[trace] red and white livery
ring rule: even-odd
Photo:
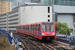
[[[42,40],[46,38],[46,39],[50,38],[52,41],[52,39],[56,40],[56,35],[55,31],[56,33],[55,28],[55,22],[38,22],[40,23],[36,23],[24,25],[18,25],[16,29],[16,32],[19,33],[25,34],[36,38]]]

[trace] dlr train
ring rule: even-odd
[[[36,23],[24,25],[18,25],[16,28],[16,32],[19,33],[28,35],[36,38],[40,40],[47,39],[53,40],[51,39],[56,40],[55,25],[55,22],[38,22],[40,23]]]

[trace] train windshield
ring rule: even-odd
[[[52,22],[43,22],[42,25],[42,31],[45,32],[54,32],[54,23]]]

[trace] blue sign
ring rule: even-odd
[[[49,34],[49,32],[46,33]]]

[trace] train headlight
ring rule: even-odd
[[[52,33],[52,35],[55,35],[55,33]]]
[[[42,35],[45,35],[43,32]]]

